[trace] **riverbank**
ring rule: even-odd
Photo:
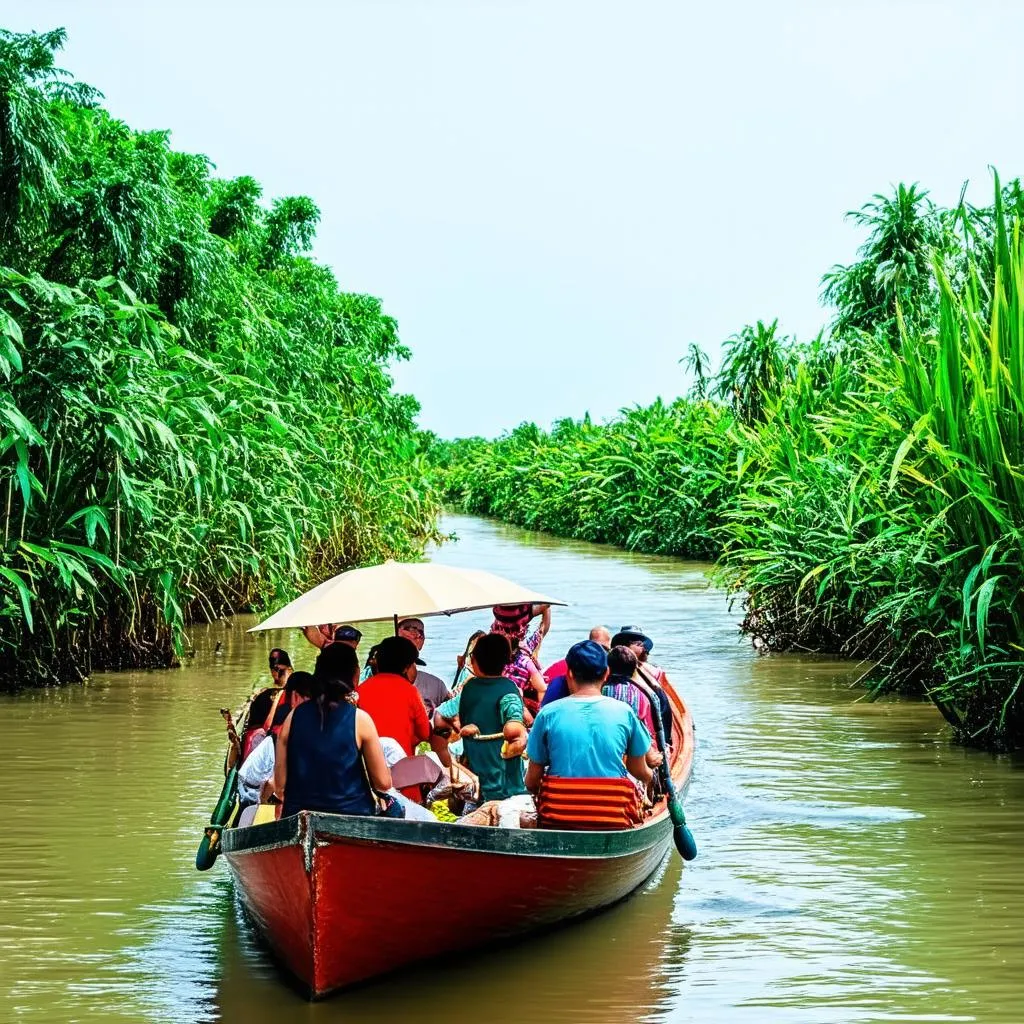
[[[169,665],[189,651],[188,625],[285,600],[350,565],[418,556],[434,533],[439,507],[424,476],[416,430],[417,402],[394,392],[388,366],[409,356],[379,298],[345,292],[328,268],[310,257],[320,213],[309,196],[266,199],[253,177],[216,178],[210,158],[171,149],[167,131],[136,131],[99,106],[101,94],[54,68],[64,32],[24,35],[0,33],[0,214],[0,517],[0,689],[78,681],[95,670]]]
[[[998,181],[991,208],[940,210],[919,189],[899,187],[890,201],[877,196],[863,216],[872,229],[857,263],[825,275],[826,295],[837,306],[831,334],[803,344],[782,335],[775,323],[746,327],[727,341],[722,371],[709,378],[706,354],[690,351],[695,387],[675,402],[628,410],[607,424],[562,419],[549,432],[527,423],[499,439],[434,440],[430,456],[439,489],[453,508],[565,536],[620,545],[628,549],[716,559],[715,579],[745,604],[744,626],[766,650],[813,650],[874,662],[871,688],[925,693],[966,744],[1009,749],[1024,744],[1024,398],[1024,328],[1016,312],[1024,302],[1023,195],[1017,181],[1004,190]],[[886,275],[895,261],[903,268],[896,277]]]

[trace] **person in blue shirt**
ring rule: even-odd
[[[608,657],[603,647],[590,639],[572,646],[566,657],[570,696],[540,708],[527,743],[528,768],[524,784],[530,792],[538,793],[546,773],[560,778],[625,778],[627,773],[646,786],[651,782],[652,772],[645,757],[651,745],[651,736],[628,704],[603,695],[601,688],[608,675]]]

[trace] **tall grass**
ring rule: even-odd
[[[569,537],[648,551],[708,557],[718,548],[712,534],[735,487],[723,470],[721,455],[728,444],[729,413],[720,405],[703,400],[680,399],[669,406],[659,401],[648,407],[627,410],[608,426],[563,419],[549,433],[527,423],[492,443],[478,438],[452,442],[435,442],[430,455],[443,497],[458,508]]]
[[[801,402],[787,393],[767,423],[737,433],[748,466],[737,506],[726,513],[718,573],[729,586],[748,595],[748,626],[775,647],[834,650],[878,661],[877,684],[920,684],[963,738],[988,746],[1018,745],[1024,736],[1021,586],[1024,582],[1024,340],[1022,324],[1024,261],[1020,221],[1007,222],[997,181],[990,278],[973,263],[957,286],[936,259],[937,315],[932,330],[901,333],[899,347],[870,346],[850,392],[829,403],[800,430],[795,427]]]
[[[607,425],[561,424],[548,434],[525,424],[504,439],[440,444],[432,456],[449,501],[531,527],[649,550],[717,558],[716,578],[745,603],[745,628],[772,650],[830,651],[871,661],[874,691],[895,687],[925,692],[966,742],[995,747],[1024,743],[1024,310],[1024,246],[1019,185],[1003,190],[997,180],[993,207],[981,210],[926,208],[927,230],[912,230],[915,204],[924,203],[924,192],[901,188],[892,204],[869,203],[872,218],[892,211],[893,224],[875,221],[863,264],[830,272],[828,283],[857,302],[830,338],[799,347],[762,322],[730,338],[725,365],[710,389],[720,401],[690,399],[629,411]],[[880,275],[869,263],[884,258]]]

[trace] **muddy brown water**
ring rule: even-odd
[[[701,856],[684,870],[673,854],[641,893],[610,911],[565,929],[494,950],[466,952],[310,1006],[290,988],[249,929],[223,864],[203,875],[193,869],[195,847],[217,794],[224,736],[216,708],[237,702],[262,675],[269,646],[285,643],[305,668],[313,652],[298,635],[248,635],[244,619],[195,631],[196,654],[181,671],[98,675],[88,686],[2,698],[4,788],[0,856],[0,1021],[491,1021],[609,1022],[614,1021],[1023,1021],[1024,1017],[1024,762],[953,747],[941,720],[928,705],[904,700],[858,702],[856,665],[816,657],[757,656],[736,631],[737,616],[706,582],[701,565],[558,540],[455,516],[448,524],[462,538],[435,555],[446,563],[484,566],[572,602],[558,613],[544,653],[553,660],[592,625],[639,621],[657,641],[653,659],[669,668],[696,715],[698,756],[686,804]],[[430,621],[425,652],[431,670],[450,677],[456,652],[483,615]],[[409,942],[429,945],[429,921]],[[467,892],[460,913],[473,914],[473,892]]]

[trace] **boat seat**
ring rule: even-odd
[[[275,820],[279,817],[282,808],[282,804],[258,804],[252,823],[254,825],[264,824]]]

